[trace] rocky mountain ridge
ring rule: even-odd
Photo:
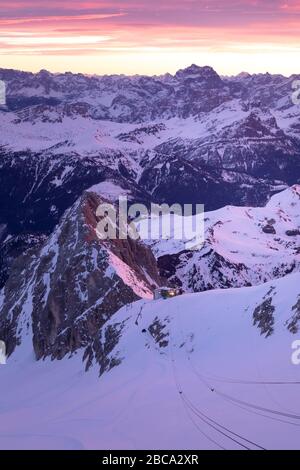
[[[199,250],[189,251],[185,249],[182,242],[173,239],[151,242],[153,251],[156,255],[161,274],[173,284],[181,287],[187,292],[194,292],[214,289],[258,285],[300,270],[300,185],[296,185],[271,198],[267,205],[263,208],[239,207],[227,206],[214,212],[205,212],[204,217],[204,244]]]
[[[129,240],[99,240],[96,230],[99,219],[96,215],[97,208],[104,200],[92,192],[86,192],[65,214],[49,238],[19,257],[13,264],[11,274],[1,292],[0,336],[7,346],[9,356],[27,337],[32,338],[36,359],[40,359],[49,356],[56,359],[61,359],[68,354],[84,347],[87,369],[94,359],[104,368],[109,366],[102,363],[102,352],[96,337],[103,324],[121,307],[142,298],[152,298],[154,288],[161,285],[162,281],[159,276],[155,259],[150,249],[137,241]]]

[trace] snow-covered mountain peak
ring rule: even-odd
[[[102,364],[100,381],[98,364],[92,358],[89,373],[83,373],[82,350],[60,361],[34,361],[29,343],[21,355],[13,356],[6,366],[0,368],[1,380],[10,390],[2,396],[0,415],[2,428],[0,432],[0,448],[25,446],[29,448],[96,449],[158,448],[175,449],[297,449],[299,445],[299,380],[298,367],[292,362],[293,344],[299,331],[300,311],[299,305],[300,285],[299,273],[261,286],[184,295],[170,300],[140,301],[122,308],[104,324],[97,336],[97,354]],[[17,413],[24,419],[15,419]]]
[[[172,282],[188,291],[206,290],[220,287],[224,288],[233,286],[237,287],[260,284],[274,278],[281,277],[290,272],[298,272],[300,268],[300,186],[296,185],[272,197],[265,207],[259,208],[227,206],[218,210],[205,213],[205,241],[199,251],[191,252],[186,250],[183,243],[172,239],[154,242],[153,249],[157,256],[162,275],[167,277]]]
[[[207,66],[201,66],[203,67],[193,64],[192,65],[184,69],[182,69],[176,72],[175,77],[179,79],[183,79],[192,78],[205,80],[209,81],[210,80],[216,80],[221,82],[221,80],[219,76],[215,70],[211,67]]]
[[[277,207],[287,212],[288,215],[296,217],[298,216],[300,221],[300,185],[296,184],[289,188],[284,191],[272,196],[266,207],[272,209]]]
[[[268,448],[299,447],[299,382],[292,358],[292,345],[300,332],[300,107],[291,102],[293,77],[266,74],[220,77],[212,68],[193,65],[172,75],[154,76],[55,74],[42,70],[37,74],[0,69],[0,80],[6,81],[7,107],[0,110],[0,340],[7,344],[8,365],[0,368],[0,379],[10,393],[2,393],[0,411],[0,448],[21,446],[90,448],[102,446],[106,448]],[[152,203],[205,204],[205,241],[198,250],[188,250],[189,235],[161,240],[104,239],[99,234],[97,209],[102,202],[116,202],[121,194],[127,196],[130,203],[142,203],[149,209]],[[182,286],[183,295],[169,300],[153,300],[156,287]]]

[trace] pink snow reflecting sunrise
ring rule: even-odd
[[[52,465],[63,459],[133,468],[143,465],[201,465],[205,451],[252,451],[300,449],[300,53],[300,0],[162,0],[70,1],[2,0],[0,7],[0,380],[2,386],[0,405],[0,451],[45,451]],[[21,455],[23,460],[40,455],[10,453],[11,459]]]

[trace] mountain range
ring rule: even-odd
[[[300,76],[240,74],[234,77],[220,77],[212,68],[193,65],[172,75],[154,76],[90,76],[68,73],[56,75],[44,70],[36,74],[0,68],[0,79],[6,83],[6,105],[0,108],[0,336],[7,346],[7,367],[0,366],[0,376],[9,391],[0,407],[0,448],[165,448],[297,448],[299,419],[297,368],[291,363],[292,347],[300,328],[299,282],[300,258],[300,107],[292,102],[293,84]],[[119,195],[126,195],[130,203],[204,204],[204,243],[196,250],[187,249],[182,240],[167,239],[153,240],[100,240],[97,231],[97,207],[102,203],[117,205]],[[169,300],[153,300],[153,290],[163,286],[181,287],[185,295]]]

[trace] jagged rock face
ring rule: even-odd
[[[33,152],[9,152],[0,149],[0,197],[2,202],[0,210],[0,224],[5,224],[9,233],[14,234],[33,232],[50,233],[58,222],[65,211],[82,195],[83,191],[98,183],[111,179],[115,179],[126,188],[130,189],[133,198],[138,201],[144,201],[147,197],[136,185],[133,177],[130,173],[130,166],[126,157],[119,152],[114,152],[108,155],[104,152],[84,159],[75,154],[68,155],[60,154],[56,155]]]
[[[142,297],[151,298],[153,288],[161,283],[156,266],[156,262],[149,248],[136,241],[130,240],[119,240],[99,241],[95,231],[97,224],[96,210],[101,201],[98,195],[86,192],[65,215],[53,233],[39,250],[35,249],[18,258],[2,293],[1,303],[0,335],[7,344],[8,354],[12,353],[16,346],[21,343],[32,328],[33,346],[37,359],[49,356],[60,359],[80,348],[84,348],[87,367],[95,360],[103,367],[109,367],[101,363],[101,349],[95,338],[105,323],[119,308]],[[116,333],[111,331],[111,338],[106,338],[113,343]]]
[[[181,198],[185,203],[190,196],[188,189],[199,197],[207,206],[208,210],[221,207],[219,194],[223,194],[223,204],[254,205],[263,205],[276,187],[284,184],[291,185],[299,182],[300,174],[300,150],[299,139],[294,135],[289,135],[279,128],[276,120],[270,111],[251,111],[245,114],[241,109],[239,114],[233,117],[234,121],[229,124],[221,124],[222,114],[226,112],[225,106],[199,119],[199,129],[203,136],[197,137],[198,126],[195,125],[195,135],[191,138],[180,137],[166,140],[147,153],[142,161],[143,170],[139,182],[149,190],[166,198],[169,197],[169,187],[176,183],[176,192],[182,192]],[[240,109],[240,104],[235,102],[228,106],[228,112]]]
[[[288,323],[288,328],[291,333],[296,334],[298,333],[300,325],[300,295],[296,302],[294,306],[293,304],[292,311],[293,315],[292,316]]]
[[[261,205],[266,202],[276,186],[275,180],[258,178],[250,176],[245,173],[224,170],[219,166],[214,166],[203,161],[191,160],[187,161],[179,156],[183,154],[178,150],[175,157],[169,157],[167,152],[154,159],[144,167],[139,180],[139,184],[156,200],[170,204],[176,203],[185,204],[205,204],[206,210],[213,210],[222,207],[226,200],[226,204],[234,204],[237,202],[242,205]]]
[[[32,234],[23,234],[11,236],[7,233],[6,237],[2,237],[2,239],[0,242],[0,289],[4,286],[9,277],[14,261],[17,257],[22,255],[26,251],[42,244],[46,237],[44,235]]]
[[[39,445],[50,449],[54,448],[53,435],[60,448],[93,449],[97,442],[110,449],[125,448],[134,440],[134,448],[181,448],[220,449],[264,448],[269,449],[299,449],[299,371],[298,367],[299,351],[291,347],[300,338],[287,329],[296,311],[292,307],[298,302],[300,290],[300,273],[267,284],[246,289],[235,289],[186,295],[167,300],[141,301],[124,307],[110,318],[99,333],[97,353],[101,359],[101,383],[97,378],[96,370],[84,375],[79,353],[76,359],[33,364],[30,348],[12,358],[0,371],[7,392],[1,395],[1,446],[6,449],[8,443],[14,448],[27,442],[34,436],[43,436]],[[208,447],[207,434],[199,433],[180,403],[180,394],[198,414],[192,414],[202,430],[205,423],[199,419],[200,411],[213,418],[220,429],[233,430],[238,438],[233,442],[228,433],[217,433],[217,439]],[[259,306],[272,295],[272,313],[269,317]],[[261,334],[261,326],[268,325],[272,321],[272,335]],[[254,323],[253,315],[258,309],[262,324]],[[209,425],[208,436],[214,436]]]
[[[73,205],[85,190],[98,183],[109,180],[117,181],[119,185],[128,190],[132,199],[136,202],[147,202],[150,198],[136,183],[127,158],[121,152],[113,152],[108,155],[104,152],[84,159],[75,154],[68,155],[60,154],[54,156],[52,153],[44,154],[29,151],[23,152],[11,152],[0,149],[0,197],[1,201],[0,214],[0,227],[5,227],[5,236],[0,234],[0,288],[4,285],[9,275],[11,263],[14,259],[36,243],[44,236],[50,234],[66,210]]]
[[[45,71],[35,74],[0,69],[0,79],[7,82],[7,108],[0,108],[0,340],[5,341],[12,368],[2,368],[13,397],[7,395],[0,413],[5,426],[17,421],[22,424],[13,437],[26,436],[32,439],[32,420],[24,424],[24,416],[33,416],[37,436],[45,437],[62,436],[64,444],[82,443],[65,428],[74,426],[74,419],[109,417],[98,439],[115,444],[115,426],[110,423],[116,407],[126,409],[129,396],[138,396],[136,413],[125,413],[121,432],[125,445],[134,438],[127,429],[153,423],[154,432],[158,419],[170,424],[178,401],[174,386],[174,371],[184,386],[184,394],[198,404],[199,390],[211,405],[207,412],[213,415],[227,380],[227,388],[242,389],[250,408],[267,403],[261,380],[293,380],[278,389],[276,400],[284,409],[286,396],[297,414],[298,397],[295,388],[297,370],[291,363],[291,344],[300,330],[300,265],[300,189],[297,185],[270,200],[267,206],[259,209],[226,206],[263,206],[272,195],[300,181],[300,107],[291,103],[292,80],[300,78],[265,75],[242,75],[230,78],[220,77],[212,68],[193,65],[172,75],[157,77],[89,77],[67,73],[53,75]],[[152,249],[132,240],[100,241],[96,233],[96,209],[104,192],[83,191],[106,183],[115,183],[114,196],[124,191],[134,202],[203,203],[210,212],[206,214],[206,242],[198,252],[180,248],[167,250],[167,243],[150,243]],[[61,359],[73,355],[84,359],[86,370],[94,365],[102,376],[103,400],[93,409],[94,397],[100,385],[81,376],[81,366],[74,368],[70,361],[46,365],[46,383],[32,373],[44,369],[32,363],[32,350],[37,359]],[[154,286],[173,283],[190,292],[259,284],[289,274],[285,278],[247,289],[235,289],[180,296],[167,300],[151,301]],[[261,433],[271,447],[281,442],[288,448],[298,446],[299,438],[292,433],[285,435],[279,426],[277,437],[270,428]],[[188,448],[191,439],[199,446],[199,436],[187,421],[183,427],[186,435],[174,440],[175,446],[184,439]],[[75,377],[84,401],[66,389],[64,384]],[[165,427],[153,441],[153,448],[166,435],[177,436]],[[58,396],[66,418],[58,421],[55,402]],[[77,416],[69,418],[74,396],[79,403]],[[216,388],[207,387],[199,374],[206,373]],[[244,433],[244,410],[234,422],[243,424],[236,432]],[[26,390],[23,409],[19,403],[21,387]],[[111,401],[111,389],[124,391]],[[136,392],[137,372],[144,385]],[[41,406],[45,407],[46,417],[39,421]],[[137,436],[133,439],[142,447],[146,441]],[[38,407],[28,407],[28,398],[33,405],[38,394]],[[23,418],[16,421],[16,406]],[[95,442],[94,427],[92,431],[90,446]],[[118,366],[117,374],[105,373]],[[206,435],[199,447],[208,445]]]
[[[299,107],[294,106],[291,99],[293,76],[289,79],[278,75],[243,75],[231,78],[221,78],[212,68],[193,65],[174,74],[160,77],[127,77],[123,76],[89,77],[79,74],[51,74],[45,71],[35,74],[0,69],[0,79],[6,81],[8,109],[6,113],[0,112],[1,181],[4,204],[0,211],[0,223],[17,225],[16,234],[27,229],[31,232],[52,230],[54,225],[47,222],[52,219],[56,224],[63,213],[89,186],[110,178],[117,179],[141,192],[147,201],[191,203],[195,201],[206,204],[208,211],[227,205],[264,205],[273,193],[300,181]],[[5,208],[13,213],[13,217],[6,213]]]
[[[73,280],[78,268],[85,270],[79,254],[79,264],[74,265],[67,243],[59,243],[61,254],[57,261],[52,249],[41,257],[40,246],[64,214],[87,189],[102,182],[113,181],[128,192],[134,202],[201,203],[209,210],[215,210],[228,204],[240,206],[263,206],[274,193],[300,181],[299,107],[293,106],[291,99],[292,81],[298,78],[266,75],[245,75],[229,78],[220,77],[212,68],[193,65],[172,75],[157,77],[89,77],[79,74],[51,74],[45,71],[35,74],[0,69],[0,79],[7,83],[7,110],[0,110],[0,228],[0,287],[5,286],[4,305],[6,310],[5,331],[12,351],[18,341],[7,322],[9,304],[15,330],[22,310],[20,298],[30,309],[32,295],[42,300],[43,327],[38,323],[39,314],[33,315],[37,356],[52,354],[59,357],[65,354],[64,341],[68,344],[67,350],[84,341],[78,328],[59,339],[65,315],[70,318],[77,313],[67,309],[69,304],[83,313],[98,298],[93,288],[103,274],[90,274],[85,298],[79,299]],[[265,262],[249,263],[232,253],[225,253],[218,249],[212,233],[208,234],[208,242],[198,255],[182,252],[159,258],[160,270],[173,282],[183,285],[187,291],[254,284],[298,269],[299,248],[298,243],[299,224],[285,227],[285,235],[265,217],[261,222],[258,236],[279,237],[290,256],[288,260],[278,260],[265,272]],[[125,264],[136,273],[141,246],[130,242],[125,245],[114,242],[108,265],[126,255]],[[86,342],[92,357],[97,345],[91,346],[90,338],[97,322],[91,314]],[[53,269],[49,298],[44,299],[45,283],[44,274]],[[78,247],[83,259],[92,257],[91,245],[85,246],[83,241]],[[97,255],[104,267],[108,248],[102,244]],[[217,240],[222,229],[221,225],[213,228]],[[70,282],[73,292],[63,295],[65,287]],[[68,259],[69,272],[62,262],[63,258]],[[58,307],[56,303],[60,297],[66,300]],[[273,252],[280,249],[275,239]],[[24,325],[33,318],[24,316]],[[122,295],[127,303],[126,286]],[[115,301],[108,297],[108,304],[114,305]],[[12,293],[19,292],[18,302]],[[44,339],[48,334],[53,344]],[[77,229],[70,230],[70,239]],[[63,283],[59,273],[64,270]],[[129,302],[133,292],[129,289]],[[53,236],[59,237],[56,228]],[[66,221],[64,231],[68,233]]]
[[[75,114],[96,119],[111,119],[120,122],[142,122],[160,117],[168,118],[174,115],[185,117],[207,111],[229,99],[231,84],[223,81],[214,70],[209,67],[199,67],[195,66],[179,71],[175,76],[155,77],[126,77],[122,76],[94,77],[88,77],[81,74],[64,74],[52,75],[46,71],[42,71],[36,75],[6,70],[0,70],[0,79],[6,81],[8,90],[7,105],[10,110],[19,110],[19,120],[32,119],[32,113],[28,112],[28,106],[35,106],[34,114],[40,116],[43,122],[59,122],[62,116],[71,116]],[[57,111],[56,117],[51,116],[51,108],[55,107]],[[93,101],[89,98],[95,99],[95,105],[89,104]],[[107,94],[109,99],[105,98]]]
[[[300,186],[297,185],[271,198],[265,208],[244,208],[228,206],[217,211],[205,213],[205,241],[202,247],[196,251],[183,250],[181,243],[174,251],[174,241],[170,240],[170,254],[165,240],[161,247],[162,242],[154,243],[153,248],[156,254],[161,275],[168,278],[170,282],[190,292],[201,291],[213,289],[256,285],[300,270],[299,246],[300,242],[299,232],[300,222]]]
[[[265,296],[261,304],[256,307],[253,314],[253,324],[258,327],[263,335],[267,338],[274,333],[274,327],[275,321],[274,316],[275,308],[272,302],[272,297]]]
[[[245,108],[257,107],[272,108],[279,102],[282,108],[288,106],[288,99],[291,93],[291,83],[297,76],[288,79],[279,75],[274,76],[267,74],[222,78],[210,67],[201,67],[194,65],[179,71],[173,76],[169,74],[159,77],[138,76],[134,77],[118,76],[90,77],[79,74],[66,73],[62,74],[52,74],[46,71],[42,71],[36,74],[7,70],[0,70],[0,79],[7,83],[8,95],[7,99],[8,109],[20,111],[19,118],[23,120],[30,119],[34,116],[40,116],[43,121],[52,122],[64,116],[71,116],[78,115],[95,119],[108,119],[120,122],[144,122],[162,118],[167,119],[174,116],[183,117],[193,116],[208,112],[233,98],[241,98],[245,104]],[[54,107],[57,111],[56,117],[50,112]],[[27,109],[35,107],[33,114]]]
[[[300,323],[299,272],[274,281],[247,289],[232,289],[228,291],[208,292],[204,294],[182,295],[171,300],[152,302],[137,302],[131,308],[130,315],[127,307],[123,308],[112,317],[104,327],[102,348],[105,349],[105,331],[115,329],[118,333],[118,338],[115,345],[112,349],[107,344],[107,361],[112,361],[116,364],[125,367],[133,356],[127,354],[129,344],[135,344],[140,350],[141,354],[145,354],[148,349],[158,357],[168,355],[172,362],[178,362],[174,359],[176,349],[182,350],[185,358],[183,369],[188,369],[186,363],[186,355],[190,361],[197,352],[204,362],[211,356],[209,351],[205,357],[202,349],[209,345],[209,350],[220,341],[220,337],[216,336],[215,330],[219,328],[219,336],[228,335],[228,346],[222,350],[225,356],[231,349],[232,343],[237,337],[241,345],[239,349],[232,349],[232,354],[236,355],[237,350],[243,352],[244,342],[249,342],[249,355],[253,358],[253,354],[257,354],[256,370],[261,358],[253,348],[253,344],[259,345],[273,344],[272,352],[275,356],[277,342],[282,340],[288,350],[291,343],[299,331]],[[223,361],[220,367],[220,380],[224,383],[222,372]],[[214,359],[220,363],[220,351]],[[247,332],[242,333],[242,323],[246,326]],[[232,335],[232,331],[236,330],[237,334]],[[232,379],[228,379],[228,383],[233,383]],[[218,379],[214,385],[219,386]],[[212,369],[207,368],[207,374]],[[209,343],[206,336],[210,336]],[[276,371],[276,360],[274,366]]]

